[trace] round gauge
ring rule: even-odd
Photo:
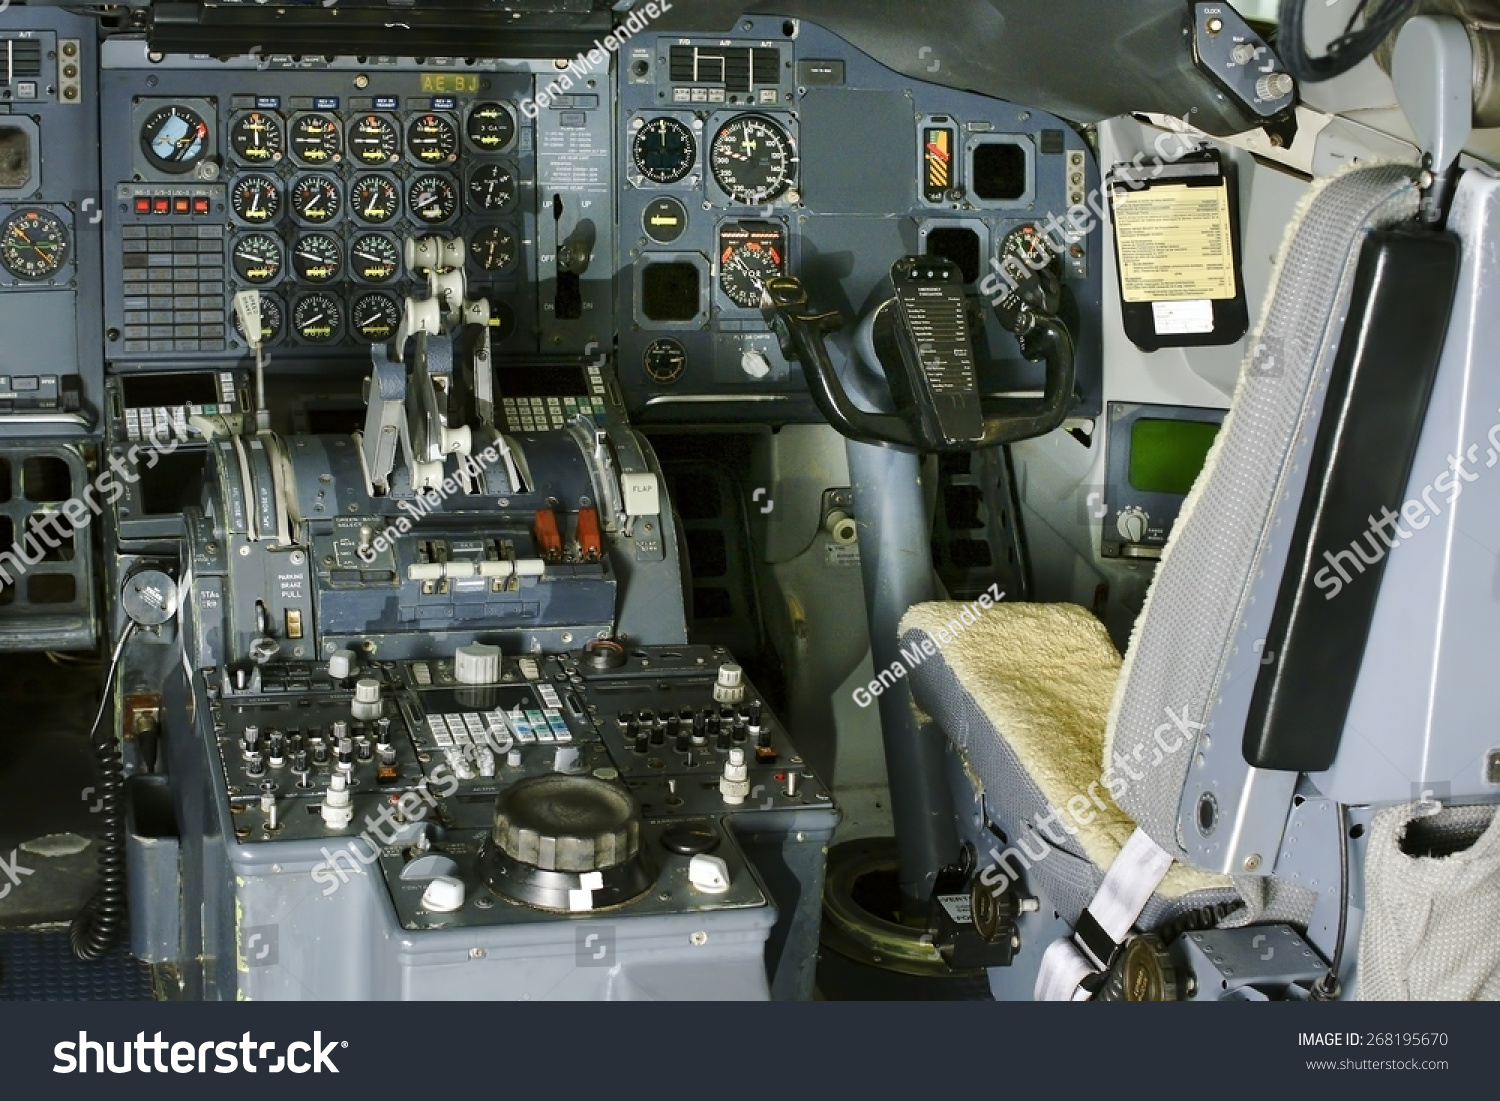
[[[382,292],[366,292],[353,299],[350,309],[352,333],[361,341],[372,344],[385,342],[393,338],[401,323],[401,306],[393,295]]]
[[[396,182],[390,177],[374,174],[368,174],[355,178],[350,189],[351,209],[354,217],[367,224],[385,224],[394,219],[400,212],[400,194]]]
[[[350,262],[353,276],[367,283],[387,283],[399,275],[401,267],[401,253],[395,241],[385,234],[366,233],[353,240],[350,246]]]
[[[454,124],[444,116],[433,114],[426,114],[413,119],[407,126],[407,147],[412,157],[423,164],[432,165],[451,163],[457,159],[458,134]]]
[[[514,138],[516,126],[514,116],[508,107],[498,102],[484,102],[476,105],[469,114],[466,124],[466,133],[469,140],[476,148],[488,152],[498,152],[507,147]]]
[[[670,338],[659,338],[648,345],[643,355],[643,369],[652,380],[661,384],[670,384],[678,380],[684,372],[687,360],[686,351],[680,343]]]
[[[260,299],[261,343],[270,344],[281,337],[285,323],[284,312],[280,301],[273,295],[262,293]],[[237,311],[230,310],[235,331],[243,341],[244,333]]]
[[[267,174],[251,174],[235,180],[230,190],[230,203],[233,214],[242,221],[254,225],[268,224],[276,218],[281,208],[281,193],[277,181]]]
[[[469,254],[474,263],[483,271],[496,272],[509,268],[515,261],[517,255],[514,235],[508,229],[498,226],[485,226],[476,231],[469,240]]]
[[[632,158],[637,171],[647,180],[662,184],[676,183],[686,177],[695,167],[697,156],[697,141],[689,127],[675,118],[663,116],[646,122],[635,134],[632,145]]]
[[[297,238],[292,247],[292,257],[293,269],[299,281],[310,284],[326,284],[338,278],[343,270],[344,263],[341,245],[336,239],[326,233],[309,233]]]
[[[155,168],[170,174],[189,173],[209,151],[209,130],[204,120],[195,110],[179,105],[170,105],[154,111],[143,124],[140,136],[141,147],[147,159]]]
[[[712,142],[709,158],[715,181],[733,201],[747,205],[757,205],[772,201],[788,190],[795,178],[797,159],[790,137],[780,125],[765,115],[740,115],[730,120],[719,129]]]
[[[243,162],[255,165],[269,165],[281,161],[284,150],[284,141],[280,122],[275,116],[256,111],[240,115],[231,126],[229,134],[230,145],[236,157]]]
[[[677,240],[686,230],[688,223],[688,213],[684,204],[677,199],[669,196],[662,196],[649,203],[643,212],[642,224],[644,232],[653,241],[660,244],[669,244]]]
[[[235,273],[244,282],[257,285],[273,282],[281,272],[284,262],[284,256],[280,239],[267,233],[252,233],[243,236],[235,242],[232,252],[232,263]]]
[[[386,165],[398,159],[400,154],[400,135],[394,122],[386,116],[377,114],[366,114],[349,124],[348,145],[352,158],[360,164],[375,166]]]
[[[502,212],[513,204],[516,195],[514,175],[504,165],[492,164],[478,167],[468,177],[468,191],[471,203],[476,210]]]
[[[1009,258],[1017,262],[1008,266],[1021,271],[1031,270],[1027,262],[1027,257],[1047,259],[1051,254],[1033,225],[1024,225],[1011,230],[1001,242],[999,260],[1003,266]],[[1013,290],[1001,299],[996,307],[1003,321],[1014,321],[1024,307],[1019,290]]]
[[[56,216],[45,210],[30,208],[19,210],[8,217],[0,227],[0,262],[15,278],[26,281],[41,281],[55,276],[63,267],[69,255],[70,243],[67,229]]]
[[[456,213],[458,202],[458,193],[453,181],[446,177],[433,174],[424,174],[414,178],[407,188],[407,201],[412,214],[419,220],[427,224],[436,224],[448,221]]]
[[[318,113],[299,115],[292,121],[290,129],[290,142],[293,154],[306,165],[319,166],[335,163],[341,158],[342,146],[339,124],[331,115]]]
[[[290,203],[293,213],[301,220],[309,224],[320,225],[333,221],[338,215],[342,206],[342,198],[338,182],[333,176],[322,174],[312,174],[300,177],[294,182],[290,194]]]
[[[760,307],[766,281],[783,272],[783,259],[778,241],[751,237],[721,246],[719,283],[723,293],[739,307],[756,310]]]
[[[297,336],[308,343],[323,344],[335,340],[341,331],[343,320],[343,312],[339,300],[329,293],[319,291],[306,294],[297,299],[292,311],[292,326]]]

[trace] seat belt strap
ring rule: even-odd
[[[1056,940],[1044,954],[1034,991],[1036,1001],[1086,1000],[1091,994],[1081,987],[1087,978],[1108,968],[1114,956],[1172,865],[1172,857],[1138,826],[1111,865],[1095,897],[1078,920],[1073,936]]]

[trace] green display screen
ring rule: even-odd
[[[1186,495],[1201,470],[1220,426],[1213,422],[1152,418],[1140,418],[1132,426],[1128,481],[1138,491]]]

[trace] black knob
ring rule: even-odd
[[[643,755],[649,751],[649,736],[644,733],[637,733],[634,739],[633,749],[635,753]]]
[[[684,754],[690,752],[691,747],[690,742],[690,737],[685,734],[680,734],[675,738],[674,745],[676,752]]]
[[[520,781],[498,796],[491,839],[511,860],[547,871],[585,872],[610,868],[636,857],[640,846],[640,818],[633,798],[623,786],[586,776],[555,774]]]

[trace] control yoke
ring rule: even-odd
[[[892,280],[896,293],[872,314],[873,345],[895,401],[896,413],[870,413],[854,405],[834,369],[824,338],[843,327],[838,313],[809,313],[807,292],[795,276],[767,279],[762,314],[777,335],[784,357],[801,363],[812,395],[821,412],[841,434],[853,440],[932,452],[968,452],[1044,435],[1061,425],[1075,401],[1075,362],[1072,338],[1055,314],[1058,296],[1047,292],[1011,294],[995,311],[1002,326],[1016,335],[1025,358],[1045,361],[1044,393],[1038,398],[1011,398],[980,395],[962,277],[958,266],[945,258],[907,256],[892,265]]]

